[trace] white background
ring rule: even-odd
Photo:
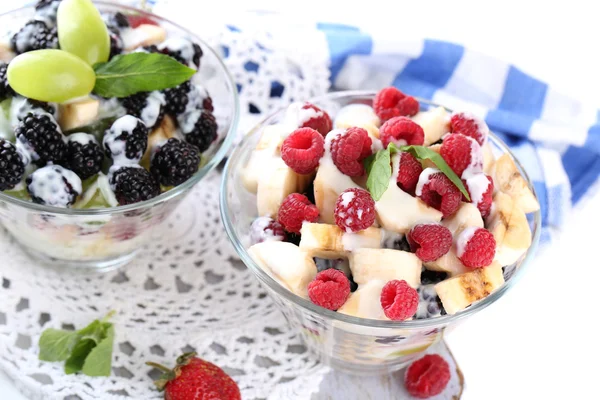
[[[597,211],[600,195],[590,197],[575,209],[560,238],[550,247],[543,250],[516,287],[494,305],[460,325],[447,335],[448,343],[464,373],[467,386],[462,400],[547,399],[600,398],[600,392],[597,388],[600,352],[597,336],[599,301],[595,288],[600,279],[599,245],[600,215]],[[302,0],[293,2],[277,0],[252,0],[237,4],[231,1],[188,2],[202,12],[239,8],[273,10],[292,13],[297,18],[307,18],[349,23],[366,23],[389,31],[392,37],[423,36],[455,42],[510,62],[567,94],[600,108],[600,51],[597,26],[598,10],[592,1],[546,2],[526,1],[484,1],[454,2],[372,0],[355,3],[349,0],[343,2]],[[4,400],[23,399],[0,374],[0,398]],[[394,398],[393,393],[383,393],[384,387],[371,393],[371,399]],[[0,11],[10,8],[7,0],[0,0]]]

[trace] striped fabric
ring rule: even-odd
[[[533,180],[541,203],[544,228],[542,240],[549,238],[553,230],[559,228],[572,204],[577,203],[600,175],[600,111],[554,91],[552,87],[524,73],[514,66],[470,50],[460,45],[433,40],[411,41],[393,40],[363,31],[356,27],[322,23],[317,26],[326,35],[331,59],[331,83],[334,90],[355,89],[377,89],[392,85],[409,94],[431,100],[453,109],[468,110],[484,119],[492,130],[508,143]]]

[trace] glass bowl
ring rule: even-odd
[[[284,288],[263,270],[248,253],[250,225],[257,216],[255,195],[247,191],[242,183],[241,174],[265,127],[282,121],[285,110],[280,110],[263,121],[248,134],[233,153],[225,167],[221,192],[221,215],[228,235],[240,257],[264,286],[282,312],[293,329],[301,334],[309,349],[324,363],[345,372],[360,375],[373,375],[386,373],[403,368],[408,363],[415,359],[432,344],[441,339],[445,328],[482,310],[502,297],[520,278],[533,257],[541,231],[541,215],[539,211],[528,215],[533,238],[531,246],[518,262],[505,269],[506,284],[481,301],[456,314],[421,320],[411,320],[402,322],[366,319],[342,314],[322,308]],[[332,93],[310,101],[328,112],[333,119],[340,107],[355,103],[371,104],[376,93],[367,91],[347,91]],[[512,154],[506,145],[491,133],[489,139],[496,157],[504,153]],[[520,164],[514,161],[535,195],[533,184]],[[426,110],[437,105],[421,100],[421,109]]]
[[[219,129],[219,137],[203,155],[205,163],[196,174],[182,184],[150,200],[130,205],[99,209],[69,209],[46,206],[15,198],[0,192],[0,222],[26,251],[35,258],[49,264],[97,270],[110,269],[123,265],[132,259],[140,248],[162,232],[162,223],[196,184],[202,180],[224,157],[232,144],[236,132],[239,115],[239,106],[235,83],[219,56],[207,43],[189,31],[163,18],[137,9],[106,2],[94,2],[101,12],[120,12],[146,16],[158,22],[167,31],[167,35],[187,36],[201,45],[204,53],[200,70],[192,79],[205,86],[212,98]],[[0,26],[7,32],[17,29],[34,16],[34,7],[26,7],[0,15]]]

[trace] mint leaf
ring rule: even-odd
[[[40,350],[38,358],[43,361],[49,361],[53,362],[66,360],[69,356],[74,347],[80,338],[77,332],[54,329],[50,328],[45,330],[42,334],[38,342]]]
[[[171,57],[163,54],[138,52],[115,56],[108,62],[95,64],[96,82],[93,92],[103,97],[126,97],[139,92],[146,92],[174,87],[190,79],[196,71],[180,63]]]
[[[72,374],[81,371],[83,367],[84,363],[86,359],[90,353],[97,345],[95,341],[91,339],[85,339],[79,341],[73,349],[68,359],[66,360],[64,369],[66,374]]]
[[[374,161],[376,156],[376,154],[371,154],[371,155],[364,159],[363,161],[363,165],[365,169],[367,176],[369,175]]]
[[[370,165],[366,186],[374,200],[377,201],[382,197],[383,193],[387,190],[392,172],[390,161],[390,151],[386,149],[387,150],[381,150],[376,153],[374,158]]]
[[[421,146],[412,146],[402,146],[399,150],[408,152],[418,159],[423,160],[428,159],[432,161],[441,172],[448,177],[467,199],[470,202],[470,197],[461,180],[447,164],[443,158],[436,152],[427,147]]]
[[[89,339],[93,340],[97,344],[99,344],[101,340],[105,337],[106,333],[106,328],[102,325],[105,325],[98,320],[94,320],[94,321],[84,328],[78,331],[78,333],[82,340]]]
[[[104,324],[106,329],[105,331],[106,335],[98,345],[94,347],[85,360],[82,370],[83,373],[88,376],[110,376],[112,359],[112,354],[114,339],[114,329],[112,324]]]

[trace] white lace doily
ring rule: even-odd
[[[202,357],[220,366],[238,382],[244,399],[307,399],[316,388],[327,368],[318,364],[309,355],[299,336],[289,330],[284,319],[248,270],[238,259],[221,225],[218,210],[219,175],[215,173],[200,183],[167,222],[166,234],[156,238],[135,261],[121,270],[101,275],[84,275],[50,270],[36,265],[21,250],[4,230],[0,230],[0,366],[16,383],[25,394],[34,399],[158,399],[162,396],[153,389],[152,379],[158,374],[143,363],[150,359],[170,366],[180,353],[194,349]],[[282,35],[268,35],[267,28],[239,30],[233,27],[216,29],[214,23],[201,25],[210,43],[228,56],[224,59],[241,88],[242,123],[240,131],[244,132],[267,113],[294,100],[300,100],[325,93],[328,88],[327,50],[325,40],[320,48],[303,49]],[[44,328],[81,327],[115,309],[118,313],[113,319],[116,329],[112,376],[108,378],[91,378],[79,375],[64,375],[61,363],[38,362],[37,340]],[[177,18],[182,25],[195,26],[193,19]],[[171,17],[166,8],[156,11]]]

